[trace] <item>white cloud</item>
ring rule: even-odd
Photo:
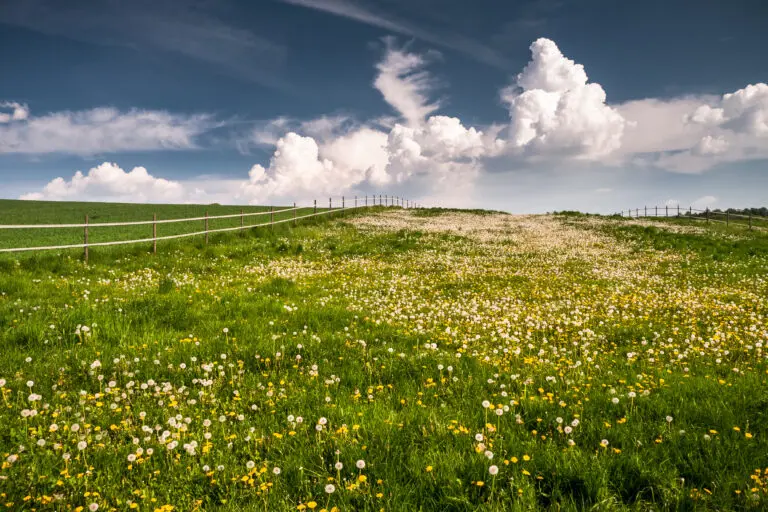
[[[334,164],[329,160],[320,158],[318,145],[312,137],[303,137],[291,131],[278,141],[268,168],[255,164],[249,172],[249,180],[242,185],[242,195],[253,204],[258,204],[269,198],[299,198],[309,193],[324,195],[337,192],[340,187],[347,186],[346,181],[336,181],[339,177],[334,172]]]
[[[142,151],[166,149],[188,149],[196,147],[195,138],[215,125],[209,115],[176,115],[164,111],[134,110],[123,112],[113,108],[102,108],[73,112],[68,111],[51,113],[41,116],[30,116],[25,106],[15,106],[11,117],[13,121],[0,124],[0,153],[42,154],[49,153],[59,153],[85,155],[124,151]],[[13,102],[4,105],[18,105]]]
[[[320,154],[334,163],[336,169],[342,169],[350,181],[349,186],[355,186],[366,179],[376,186],[385,185],[389,180],[387,173],[388,158],[387,143],[388,138],[386,133],[367,127],[363,127],[331,140],[320,147]]]
[[[113,163],[105,162],[84,174],[78,170],[70,180],[59,177],[48,183],[41,192],[25,194],[19,199],[34,200],[70,200],[132,202],[183,202],[187,200],[187,192],[180,182],[155,177],[149,174],[144,167],[135,167],[128,173]]]
[[[694,200],[691,205],[693,209],[698,209],[702,210],[711,207],[717,203],[718,199],[717,197],[710,195],[705,195],[707,196],[700,197]]]
[[[386,39],[387,47],[384,59],[377,64],[378,74],[374,82],[374,87],[380,91],[387,103],[397,110],[409,125],[414,126],[421,124],[425,117],[439,108],[439,102],[430,103],[427,95],[433,84],[433,80],[423,68],[426,63],[424,56],[397,49],[393,45],[393,39]]]
[[[713,107],[706,105],[699,107],[690,117],[689,122],[711,126],[719,126],[732,132],[762,137],[768,135],[768,83],[758,83],[724,95],[717,106]]]
[[[4,112],[0,112],[0,123],[7,123],[13,121],[22,121],[28,118],[29,114],[28,106],[15,102],[0,102],[0,109],[8,109],[12,111],[10,113]]]
[[[682,150],[689,149],[707,133],[705,127],[688,122],[688,116],[705,102],[713,102],[717,98],[713,96],[692,96],[662,100],[650,98],[630,101],[617,106],[617,110],[627,122],[619,154],[627,156],[636,153],[647,153]]]
[[[589,83],[583,66],[565,57],[554,42],[541,37],[531,45],[532,59],[518,76],[515,84],[504,89],[501,94],[502,100],[508,104],[511,118],[510,136],[512,145],[523,150],[529,155],[553,154],[588,159],[596,159],[606,156],[620,147],[625,121],[619,112],[605,103],[607,95],[598,83]]]
[[[702,138],[691,150],[692,154],[701,156],[724,154],[728,149],[729,143],[724,137],[707,135]]]
[[[611,188],[601,187],[603,188],[597,188],[595,191],[595,192],[600,193],[607,193],[612,192],[613,189]]]
[[[313,198],[318,196],[339,195],[359,187],[370,186],[377,188],[405,186],[424,191],[467,187],[481,170],[479,158],[497,154],[503,147],[503,141],[497,139],[498,129],[493,127],[486,133],[473,127],[466,128],[458,118],[437,115],[426,117],[438,107],[428,99],[431,80],[424,66],[428,61],[424,56],[395,49],[393,40],[389,39],[383,59],[377,66],[378,74],[374,84],[384,95],[386,100],[401,113],[404,122],[395,122],[386,131],[372,125],[357,125],[347,116],[329,116],[301,123],[286,134],[282,135],[276,143],[277,148],[267,168],[257,165],[252,168],[249,181],[241,187],[241,196],[255,203],[272,198]],[[270,136],[277,136],[272,123],[269,128]],[[381,128],[390,123],[377,122]]]
[[[626,129],[624,144],[620,152],[623,156],[646,153],[634,160],[642,165],[649,165],[672,172],[689,173],[700,173],[721,164],[750,160],[768,158],[768,145],[766,139],[768,130],[768,84],[755,84],[722,96],[695,96],[665,100],[646,99],[623,104],[617,108],[627,120],[634,124]]]

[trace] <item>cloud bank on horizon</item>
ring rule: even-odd
[[[386,190],[415,198],[438,198],[460,205],[482,173],[514,170],[543,163],[554,168],[578,162],[592,166],[654,168],[676,173],[701,173],[721,163],[768,158],[768,84],[758,83],[721,96],[701,95],[667,99],[646,99],[611,105],[601,84],[590,82],[584,66],[565,56],[552,39],[539,38],[530,45],[531,59],[513,82],[499,89],[499,103],[509,111],[508,124],[468,127],[460,118],[437,114],[443,103],[433,98],[440,81],[427,70],[433,55],[415,53],[388,38],[372,84],[396,115],[360,122],[340,115],[298,122],[283,117],[253,131],[241,143],[275,146],[268,165],[255,164],[239,182],[174,181],[155,177],[141,166],[127,172],[109,161],[70,178],[56,178],[38,191],[22,195],[22,199],[169,202],[196,202],[223,197],[233,202],[253,204]],[[110,108],[33,115],[25,104],[0,102],[0,153],[93,155],[120,151],[191,150],[200,147],[200,138],[214,128],[227,125],[208,114],[178,115],[161,111],[120,111]]]

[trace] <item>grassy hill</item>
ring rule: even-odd
[[[517,216],[484,212],[381,210],[369,214],[223,237],[206,247],[187,244],[170,245],[153,257],[138,249],[97,255],[85,267],[76,255],[44,258],[26,256],[0,261],[0,424],[0,504],[8,509],[111,510],[451,510],[761,510],[768,500],[768,279],[766,233],[655,221],[568,215]]]
[[[83,223],[86,214],[91,224],[110,222],[151,221],[156,214],[158,220],[196,217],[224,215],[244,213],[269,212],[270,206],[248,206],[152,204],[0,200],[0,224],[54,224]],[[79,244],[83,242],[83,228],[58,228],[54,229],[34,229],[0,230],[0,248]],[[89,226],[89,239],[90,243],[120,240],[152,238],[152,225],[101,227]],[[204,221],[197,221],[157,224],[157,237],[204,230]],[[240,217],[209,220],[209,229],[240,227]],[[244,225],[269,223],[270,215],[244,217]],[[275,206],[274,221],[293,218],[293,211],[280,213],[279,210],[293,206]],[[314,211],[312,207],[298,209],[296,216],[308,215]],[[326,202],[325,208],[319,207],[318,211],[328,210]]]

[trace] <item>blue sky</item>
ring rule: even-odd
[[[437,0],[263,0],[258,2],[153,0],[107,1],[0,0],[0,197],[168,202],[276,203],[320,197],[374,193],[398,194],[430,204],[491,207],[516,212],[574,209],[609,212],[652,203],[719,207],[768,205],[768,45],[768,5],[763,0],[618,2],[606,0],[537,0],[520,2]]]

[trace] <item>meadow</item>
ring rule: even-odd
[[[161,243],[155,256],[145,247],[93,248],[88,267],[77,250],[55,254],[5,255],[0,259],[0,457],[0,506],[10,510],[212,510],[319,511],[488,510],[762,510],[768,493],[768,233],[687,223],[676,219],[643,220],[574,215],[515,216],[496,212],[378,208],[344,217],[212,237],[208,246],[196,240]]]

